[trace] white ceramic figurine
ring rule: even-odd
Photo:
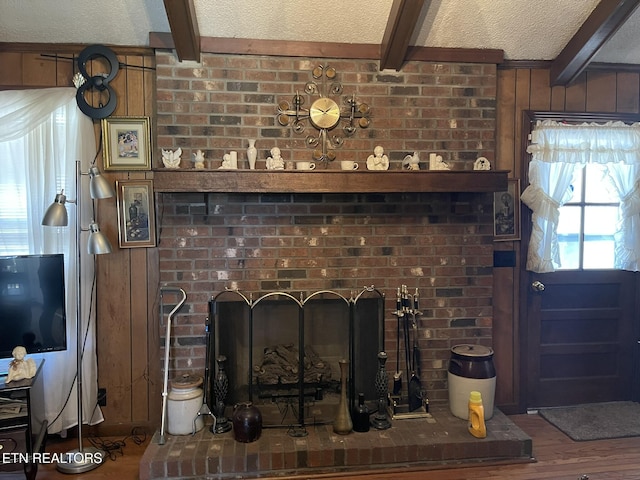
[[[193,160],[195,169],[204,169],[205,167],[205,156],[203,152],[199,149],[194,155],[194,159]]]
[[[444,161],[442,156],[434,153],[429,154],[429,170],[450,170],[450,167],[448,163]]]
[[[368,170],[388,170],[389,166],[389,161],[387,155],[384,154],[384,148],[381,146],[376,146],[374,149],[374,154],[369,156],[366,163]]]
[[[271,170],[280,170],[284,169],[284,161],[281,156],[281,152],[278,147],[274,147],[270,150],[271,156],[267,158],[266,163],[266,169]]]
[[[406,155],[404,159],[402,164],[404,169],[409,170],[419,170],[420,168],[419,166],[420,160],[418,152],[414,152],[413,155]]]
[[[162,160],[165,167],[169,169],[175,169],[179,168],[181,159],[182,151],[179,147],[175,152],[171,150],[166,150],[162,149]]]
[[[10,363],[6,382],[8,382],[32,378],[36,372],[36,365],[33,359],[26,359],[26,349],[22,346],[16,346],[12,352],[13,359]]]
[[[476,170],[489,170],[492,168],[488,159],[484,157],[480,157],[474,162],[474,166],[473,169]]]

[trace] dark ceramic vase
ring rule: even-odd
[[[235,407],[232,419],[234,435],[236,441],[244,443],[250,443],[259,439],[262,429],[262,415],[258,408],[249,402],[247,403],[238,403]]]

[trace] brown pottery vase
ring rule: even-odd
[[[339,361],[341,376],[341,389],[339,402],[336,416],[333,425],[333,431],[338,434],[343,435],[349,434],[353,430],[353,425],[349,410],[347,399],[347,375],[349,363],[348,361],[343,359]]]
[[[235,407],[232,419],[234,435],[235,440],[242,443],[250,443],[259,439],[262,431],[262,416],[260,410],[250,402],[246,403],[238,403]]]

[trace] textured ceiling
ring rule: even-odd
[[[502,49],[507,60],[550,60],[555,58],[596,6],[599,0],[427,0],[410,45],[418,46]],[[392,0],[325,0],[321,2],[305,0],[194,0],[201,36],[263,39],[321,41],[381,44]],[[135,46],[148,46],[150,32],[170,32],[162,0],[111,0],[103,2],[75,0],[0,0],[0,42],[105,44]],[[617,63],[640,63],[640,8],[601,50],[593,61]]]

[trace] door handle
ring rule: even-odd
[[[537,280],[535,281],[533,281],[531,285],[531,289],[535,292],[541,292],[545,290],[545,285],[541,282]]]

